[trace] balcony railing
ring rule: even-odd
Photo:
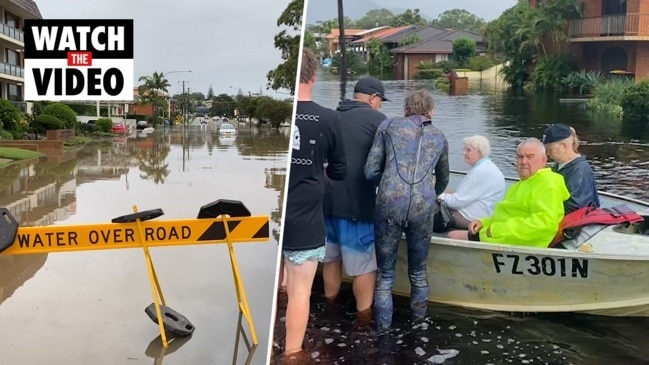
[[[24,70],[23,68],[18,66],[0,62],[0,73],[18,77],[23,78],[24,78]]]
[[[14,105],[18,110],[22,112],[26,112],[26,102],[22,101],[11,101],[10,99],[10,103]]]
[[[1,33],[8,36],[21,42],[24,42],[24,33],[18,29],[11,27],[6,24],[0,24],[0,33]]]
[[[620,14],[618,15],[610,15],[599,17],[571,20],[569,24],[569,37],[599,37],[622,36],[649,36],[649,14]]]

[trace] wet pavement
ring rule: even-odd
[[[22,225],[109,223],[112,218],[131,213],[134,204],[141,210],[160,208],[166,213],[157,220],[195,218],[201,206],[219,199],[241,200],[253,215],[271,215],[271,237],[268,242],[235,244],[235,250],[260,344],[249,357],[246,341],[251,342],[247,324],[240,319],[227,246],[222,244],[151,248],[151,254],[167,305],[186,316],[197,327],[191,338],[173,338],[167,349],[162,348],[157,325],[148,318],[143,309],[153,301],[142,249],[130,249],[6,256],[0,254],[0,365],[79,364],[265,364],[277,257],[277,238],[281,214],[289,131],[241,125],[237,137],[219,138],[214,125],[161,130],[149,135],[126,135],[87,147],[79,152],[11,166],[2,171],[0,181],[0,206],[7,207]]]

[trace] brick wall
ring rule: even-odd
[[[60,130],[50,130],[46,131],[46,138],[49,140],[60,140],[65,141],[71,139],[75,137],[75,130],[73,129],[62,129]]]
[[[649,42],[637,42],[637,47],[635,61],[635,70],[636,80],[639,81],[649,78]]]
[[[597,17],[601,17],[602,15],[602,0],[588,0],[584,1],[584,5],[585,4],[583,17],[586,18]],[[629,0],[630,3],[633,0]]]
[[[0,147],[11,147],[24,149],[42,153],[46,154],[59,153],[63,153],[63,140],[40,140],[36,141],[24,140],[16,140],[14,141],[0,141]]]

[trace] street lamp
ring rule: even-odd
[[[166,76],[169,74],[174,73],[192,73],[192,71],[190,70],[174,70],[172,71],[168,71],[163,73],[163,76],[166,80]],[[171,98],[169,94],[168,97],[168,118],[172,119],[171,118],[170,109],[171,104],[170,102]]]

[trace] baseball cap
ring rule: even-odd
[[[570,127],[566,125],[561,123],[550,125],[550,126],[544,130],[542,139],[542,143],[547,144],[563,140],[571,136],[571,132]]]
[[[368,76],[360,79],[356,84],[354,88],[354,93],[361,93],[370,95],[375,94],[381,97],[382,101],[391,101],[385,97],[385,90],[383,85],[381,81],[377,78]]]

